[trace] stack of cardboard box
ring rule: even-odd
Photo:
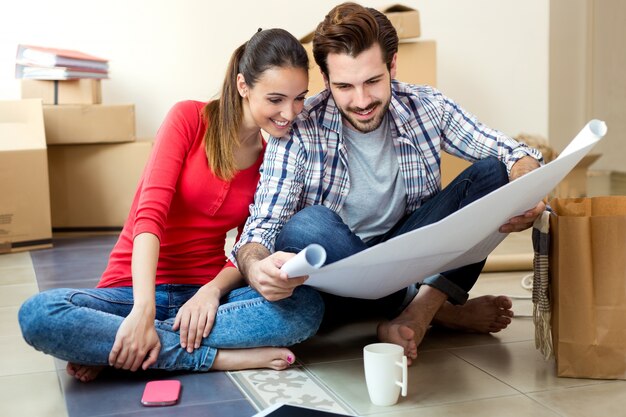
[[[408,83],[436,86],[436,42],[432,40],[425,40],[420,38],[421,34],[420,17],[419,11],[406,6],[397,4],[385,8],[381,10],[390,20],[397,32],[400,39],[398,51],[396,79]],[[310,61],[309,82],[309,90],[311,94],[315,94],[326,88],[319,68],[315,63],[312,53],[313,31],[300,39],[308,53]],[[446,185],[464,169],[469,166],[469,162],[442,152],[442,186]]]
[[[52,246],[50,203],[48,179],[48,168],[41,99],[15,101],[0,101],[0,253],[20,251],[48,247]]]
[[[52,227],[56,230],[116,230],[122,227],[128,214],[137,184],[152,147],[152,142],[148,140],[135,140],[135,114],[134,105],[102,104],[100,80],[82,79],[78,80],[56,81],[22,80],[22,98],[38,97],[43,99],[43,113],[48,154],[51,216]]]

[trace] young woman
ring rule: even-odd
[[[290,312],[303,302],[319,305],[317,292],[307,287],[299,287],[289,299],[270,303],[245,284],[236,267],[225,259],[224,248],[226,233],[236,227],[242,228],[257,185],[265,145],[260,128],[277,138],[287,134],[294,119],[302,109],[308,83],[308,60],[305,50],[293,36],[281,29],[261,30],[232,54],[220,99],[206,103],[187,101],[176,104],[168,114],[158,133],[151,156],[140,181],[129,215],[96,289],[59,289],[43,292],[27,300],[20,309],[19,320],[25,341],[37,349],[66,361],[69,374],[84,382],[94,379],[105,365],[133,371],[147,368],[197,371],[260,368],[285,369],[296,359],[287,347],[313,335],[319,326],[320,310],[294,316]]]

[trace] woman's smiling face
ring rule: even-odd
[[[290,131],[292,122],[303,109],[305,95],[308,91],[308,73],[305,69],[290,67],[273,67],[264,71],[251,89],[248,85],[244,85],[244,110],[247,104],[248,110],[244,112],[257,126],[271,135],[278,138],[285,136]]]

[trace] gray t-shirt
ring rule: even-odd
[[[395,149],[391,137],[388,117],[386,116],[379,128],[369,133],[362,133],[344,125],[343,132],[348,162],[348,170],[350,181],[350,190],[339,213],[345,224],[364,241],[383,234],[389,230],[403,217],[406,206],[406,192],[400,171]]]

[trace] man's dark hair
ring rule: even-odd
[[[383,58],[389,70],[392,60],[398,49],[398,36],[395,29],[387,17],[382,13],[372,8],[367,8],[352,2],[347,2],[334,7],[317,27],[313,39],[313,55],[322,72],[328,77],[327,57],[329,53],[346,54],[355,57],[375,44],[381,47]]]

